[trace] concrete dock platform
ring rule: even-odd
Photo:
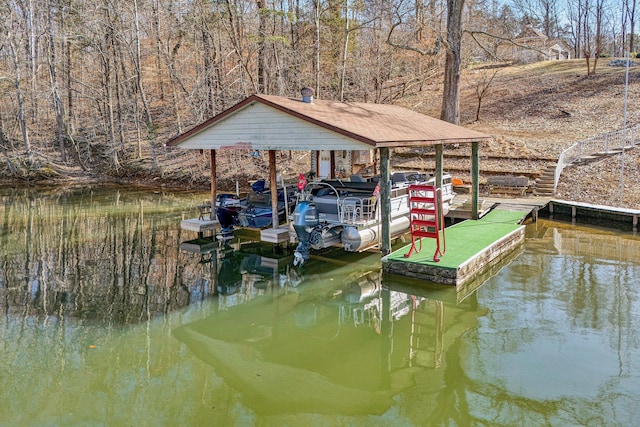
[[[405,259],[405,254],[409,252],[410,244],[382,258],[383,273],[422,279],[430,282],[461,286],[490,269],[515,250],[524,242],[525,228],[521,223],[529,215],[528,211],[495,209],[478,220],[466,220],[445,229],[441,245],[445,252],[440,258],[439,263],[433,260],[436,249],[436,240],[428,238],[422,240],[422,250]]]

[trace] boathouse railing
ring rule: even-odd
[[[575,143],[560,153],[558,161],[556,165],[554,177],[554,194],[555,192],[562,172],[564,168],[574,163],[598,156],[612,154],[616,154],[628,149],[634,148],[636,144],[635,137],[640,130],[640,125],[632,128],[622,129],[615,131],[604,133]]]

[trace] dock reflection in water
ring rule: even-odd
[[[393,284],[382,282],[380,269],[370,263],[376,256],[352,254],[350,262],[328,256],[313,257],[299,270],[291,267],[291,257],[286,254],[275,254],[261,244],[244,244],[233,250],[226,248],[212,249],[220,266],[216,309],[212,316],[173,330],[173,334],[239,392],[245,405],[259,415],[311,413],[353,415],[384,414],[393,404],[393,398],[401,391],[415,386],[415,376],[420,372],[429,372],[428,378],[421,378],[432,384],[440,384],[444,381],[442,367],[445,345],[451,345],[465,330],[473,328],[480,313],[470,297],[466,303],[445,308],[444,302],[393,290]],[[455,288],[439,289],[451,302],[456,300]]]

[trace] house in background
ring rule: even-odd
[[[551,39],[541,32],[530,26],[513,39],[511,43],[505,43],[500,46],[500,57],[506,60],[511,60],[518,63],[530,63],[548,60],[562,60],[571,59],[571,50],[567,44],[560,39]]]

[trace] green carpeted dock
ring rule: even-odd
[[[412,277],[439,283],[461,286],[497,263],[524,241],[524,226],[519,223],[526,217],[528,212],[494,209],[479,220],[468,220],[446,228],[440,247],[446,251],[437,263],[433,259],[436,248],[436,239],[425,238],[422,242],[422,250],[418,253],[413,253],[408,259],[404,256],[410,249],[410,244],[390,254],[382,259],[383,273]]]

